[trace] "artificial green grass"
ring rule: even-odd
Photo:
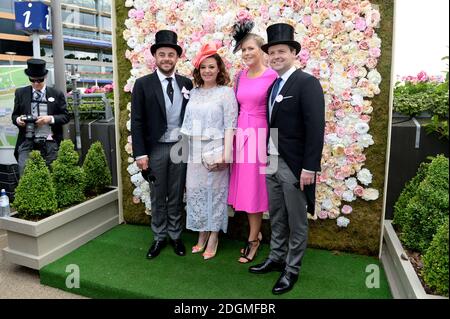
[[[280,296],[272,295],[271,290],[280,273],[275,272],[261,275],[248,273],[249,264],[239,264],[237,261],[242,242],[228,239],[226,235],[221,236],[216,257],[205,262],[200,254],[190,254],[190,247],[196,243],[196,233],[184,232],[183,237],[187,250],[187,255],[182,257],[176,255],[170,245],[164,248],[159,256],[152,260],[144,258],[153,238],[149,226],[119,225],[73,252],[41,269],[40,273],[41,283],[77,294],[95,298],[148,298],[171,299],[218,299],[301,298],[340,298],[381,299],[392,298],[389,289],[386,277],[378,259],[372,257],[313,249],[307,249],[298,281],[293,290]],[[371,264],[378,265],[380,270],[380,288],[366,288],[366,267]],[[66,266],[76,264],[80,271],[80,288],[66,288],[66,279],[71,273],[66,271]],[[268,245],[264,244],[253,264],[263,261],[269,251]]]

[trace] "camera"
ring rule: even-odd
[[[32,115],[22,115],[21,118],[21,120],[25,122],[25,132],[26,130],[25,137],[28,139],[33,139],[35,134],[35,122],[37,121],[37,117],[36,117]]]

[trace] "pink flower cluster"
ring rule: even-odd
[[[444,82],[444,77],[441,75],[429,75],[424,71],[420,71],[417,75],[413,76],[414,75],[402,76],[397,76],[397,79],[403,82],[418,83],[429,82],[433,82],[440,83]]]
[[[113,91],[113,84],[107,84],[101,87],[99,86],[95,86],[95,85],[89,88],[86,88],[84,91],[85,94],[98,93],[108,93]]]

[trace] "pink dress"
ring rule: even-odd
[[[240,105],[237,129],[235,138],[233,144],[233,163],[231,166],[231,170],[228,199],[228,204],[233,206],[236,211],[244,211],[250,213],[257,213],[269,211],[268,196],[264,171],[265,169],[267,156],[266,151],[267,122],[266,111],[266,102],[268,89],[277,77],[277,73],[268,67],[262,75],[256,78],[248,78],[247,75],[248,70],[244,70],[240,76],[237,95],[237,99]]]

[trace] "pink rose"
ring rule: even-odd
[[[360,197],[362,196],[364,191],[363,187],[362,187],[359,185],[355,187],[353,191],[356,196]]]
[[[373,69],[377,66],[378,62],[378,60],[374,58],[368,58],[367,62],[366,64],[369,69]]]
[[[369,49],[369,45],[367,41],[363,40],[359,42],[358,47],[359,49],[363,50],[367,50]]]
[[[362,163],[366,161],[366,156],[364,154],[360,154],[355,157],[355,158],[358,163]]]
[[[335,112],[335,116],[338,118],[341,118],[345,117],[345,112],[341,109],[340,109]],[[341,137],[345,135],[345,131],[342,127],[338,127],[337,130],[338,136],[340,136]]]
[[[301,60],[305,60],[307,61],[309,59],[310,55],[309,50],[305,48],[302,48],[299,54],[299,56]]]
[[[250,14],[248,10],[241,10],[237,13],[237,17],[240,22],[248,21],[252,19],[251,18]]]
[[[380,57],[381,53],[381,52],[380,48],[376,47],[374,48],[369,49],[369,54],[371,57],[376,58]]]
[[[304,25],[307,27],[310,25],[311,25],[311,16],[309,15],[304,15],[302,19]]]
[[[342,94],[343,99],[347,101],[351,100],[352,96],[351,98],[351,91],[349,90],[345,90]]]
[[[128,17],[134,19],[135,17],[136,9],[130,9],[128,12]]]
[[[344,205],[341,210],[342,213],[346,215],[350,214],[352,211],[352,207],[348,205]]]
[[[354,149],[351,147],[346,147],[344,150],[344,154],[347,156],[353,156],[354,154]]]
[[[371,38],[372,37],[374,33],[374,29],[372,27],[368,27],[364,32],[364,34],[367,38]]]
[[[318,214],[318,218],[323,220],[328,218],[328,212],[326,211],[320,211]]]
[[[209,11],[216,11],[216,10],[218,7],[217,3],[214,1],[210,1],[209,6]]]
[[[355,20],[355,28],[360,31],[364,31],[366,28],[367,27],[365,19],[364,19],[360,17]]]
[[[428,80],[428,76],[426,72],[424,71],[422,71],[417,74],[417,78],[419,82],[426,82]]]
[[[360,119],[363,121],[367,123],[370,122],[371,117],[368,115],[364,114],[360,116]]]
[[[354,111],[358,114],[362,113],[362,107],[358,105],[357,105],[355,106],[354,107]]]
[[[137,21],[141,21],[144,17],[145,13],[143,10],[136,10],[135,14],[135,18]]]

